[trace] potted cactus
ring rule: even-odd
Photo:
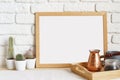
[[[35,62],[36,60],[32,50],[30,49],[25,53],[26,61],[26,68],[29,69],[34,69],[35,67]]]
[[[26,68],[26,62],[25,57],[21,54],[17,54],[16,56],[15,67],[16,65],[16,70],[21,71],[25,70]]]
[[[13,37],[9,37],[8,50],[7,54],[6,65],[8,69],[14,69],[15,68],[14,61],[14,46]]]

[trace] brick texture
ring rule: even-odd
[[[16,23],[27,24],[34,24],[34,18],[35,18],[33,14],[17,14],[16,17]]]
[[[15,55],[20,53],[21,54],[25,54],[27,50],[31,49],[33,46],[15,46]]]
[[[120,0],[113,0],[113,2],[120,2]]]
[[[113,14],[112,15],[112,22],[115,23],[120,23],[120,14],[116,13],[115,13]]]
[[[120,12],[120,4],[116,3],[99,3],[97,4],[96,5],[96,10],[98,11],[102,11],[115,12]]]
[[[18,3],[14,4],[16,3],[0,3],[0,12],[3,13],[29,13],[30,12],[30,8],[29,4],[24,4]]]
[[[15,37],[15,44],[18,45],[33,45],[34,43],[34,37],[32,36],[19,36]]]
[[[16,0],[16,2],[27,3],[36,3],[41,2],[39,3],[43,2],[47,2],[47,0]]]
[[[51,2],[79,2],[81,0],[48,0]]]
[[[120,50],[120,46],[117,44],[108,44],[108,50],[109,50],[113,51],[111,50],[115,51],[119,51]]]
[[[10,34],[13,35],[11,34],[15,35],[20,34],[22,35],[31,34],[31,27],[33,26],[29,25],[14,25],[10,24],[12,25],[8,24],[4,24],[0,25],[1,30],[0,28],[0,33],[1,35],[5,35],[6,33],[6,35]]]
[[[108,38],[108,44],[111,44],[112,39],[112,35],[110,33],[107,38]]]
[[[49,3],[51,4],[35,4],[31,6],[31,11],[32,13],[39,12],[62,12],[63,10],[63,4],[53,3]]]
[[[5,61],[5,57],[1,56],[0,59],[0,66],[3,67],[6,65]]]
[[[99,2],[97,1],[102,2],[106,2],[110,0],[80,0],[83,1],[91,1],[89,2],[94,1]]]
[[[4,23],[5,24],[10,23],[14,23],[15,21],[15,15],[13,14],[0,14],[0,23]]]
[[[120,33],[120,24],[108,24],[108,32],[113,33]]]
[[[13,2],[15,0],[0,0],[0,2]]]
[[[0,46],[6,46],[8,45],[8,40],[9,36],[8,35],[6,36],[5,34],[4,36],[0,36],[0,43],[1,41]],[[1,48],[2,47],[0,47],[0,48]],[[6,50],[6,47],[5,48]]]
[[[112,42],[116,44],[120,44],[120,34],[115,34],[117,35],[113,35]]]
[[[64,11],[95,11],[94,4],[90,3],[76,3],[78,4],[74,3],[67,3],[69,4],[65,4],[64,9]]]
[[[94,12],[97,11],[97,12],[101,11],[105,11],[107,12],[107,16],[108,40],[108,50],[120,50],[120,11],[120,0],[0,0],[0,67],[4,66],[5,64],[5,57],[8,45],[8,40],[9,36],[13,36],[15,41],[15,54],[22,53],[20,54],[24,54],[30,47],[34,48],[35,44],[34,43],[35,34],[34,36],[35,30],[35,18],[34,13],[39,12],[62,12],[67,11],[74,12],[78,11],[77,12],[83,11],[82,12],[90,11]]]

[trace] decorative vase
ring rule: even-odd
[[[16,70],[20,71],[24,71],[26,68],[26,60],[22,61],[15,61]]]
[[[6,63],[7,69],[11,70],[15,69],[15,63],[14,59],[6,59]]]
[[[29,69],[34,69],[35,67],[35,63],[36,59],[35,58],[33,59],[26,59],[26,68]]]

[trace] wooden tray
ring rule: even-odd
[[[92,72],[87,70],[86,65],[87,67],[87,62],[82,62],[84,63],[79,63],[72,66],[71,68],[72,72],[73,72],[89,80],[109,80],[115,78],[120,78],[120,70],[116,70],[106,71],[105,72],[102,68],[101,71],[97,72]]]

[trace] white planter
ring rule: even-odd
[[[9,70],[15,69],[15,62],[12,58],[11,60],[7,59],[6,58],[6,63],[7,69],[11,69]]]
[[[26,61],[26,65],[27,69],[34,69],[35,67],[35,65],[36,59],[27,59]]]
[[[20,71],[24,71],[26,68],[26,61],[25,60],[23,61],[15,61],[16,70]]]

